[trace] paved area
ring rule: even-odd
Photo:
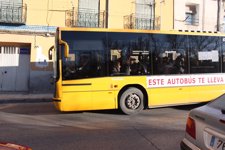
[[[116,110],[68,112],[63,113],[57,110],[52,103],[40,102],[42,103],[20,103],[0,104],[0,141],[6,142],[10,142],[28,146],[35,150],[114,150],[179,150],[179,143],[184,138],[186,121],[189,110],[194,107],[174,107],[151,109],[145,110],[136,115],[125,115]]]
[[[34,102],[51,102],[51,100],[53,96],[53,94],[51,93],[0,93],[0,103],[16,103],[25,102],[29,103]]]

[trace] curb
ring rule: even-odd
[[[52,102],[52,99],[53,95],[51,94],[0,94],[0,104],[17,103],[31,103],[48,102]]]
[[[46,99],[9,99],[11,100],[7,99],[8,100],[2,99],[0,100],[0,104],[4,104],[17,103],[33,103],[48,102],[52,102],[52,100],[48,98]]]

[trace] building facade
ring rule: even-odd
[[[183,1],[179,0],[124,0],[120,1],[116,0],[43,0],[39,1],[35,0],[0,0],[0,87],[0,92],[50,92],[54,89],[50,82],[52,74],[52,62],[48,58],[48,50],[54,44],[56,29],[58,27],[74,27],[107,28],[130,29],[165,30],[199,30],[203,31],[208,30],[215,31],[217,11],[217,2],[213,0],[187,0]],[[223,24],[223,12],[221,8],[221,21]]]
[[[161,26],[160,27],[161,30],[178,30],[199,31],[214,32],[218,31],[220,32],[224,32],[224,26],[223,22],[224,18],[224,1],[222,0],[169,0],[157,0],[155,1],[156,5],[157,15],[161,17],[160,22]],[[218,5],[220,5],[220,9],[218,12]]]
[[[187,0],[183,1],[175,0],[174,5],[174,29],[178,29],[176,30],[183,29],[191,30],[204,31],[209,31],[214,32],[212,31],[217,31],[217,1],[211,0]],[[183,13],[179,13],[183,11],[184,10],[186,11]],[[220,19],[221,20],[222,18],[222,14]],[[221,11],[220,13],[222,13],[222,8]]]

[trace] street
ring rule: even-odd
[[[143,110],[140,114],[132,116],[123,115],[116,110],[98,111],[94,111],[62,113],[57,111],[51,102],[44,102],[40,103],[22,103],[0,104],[0,142],[10,142],[28,146],[35,150],[76,150],[116,150],[121,149],[126,150],[136,150],[140,149],[145,150],[178,150],[180,142],[184,136],[186,118],[190,109],[197,107],[197,105],[162,108]]]

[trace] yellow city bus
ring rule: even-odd
[[[55,90],[53,100],[56,107],[61,111],[81,111],[90,110],[119,109],[126,114],[134,114],[140,112],[142,109],[196,103],[209,101],[225,93],[225,37],[220,33],[209,33],[189,32],[169,31],[165,32],[161,31],[141,30],[79,28],[58,28],[56,35],[56,43],[53,57],[54,61]]]

